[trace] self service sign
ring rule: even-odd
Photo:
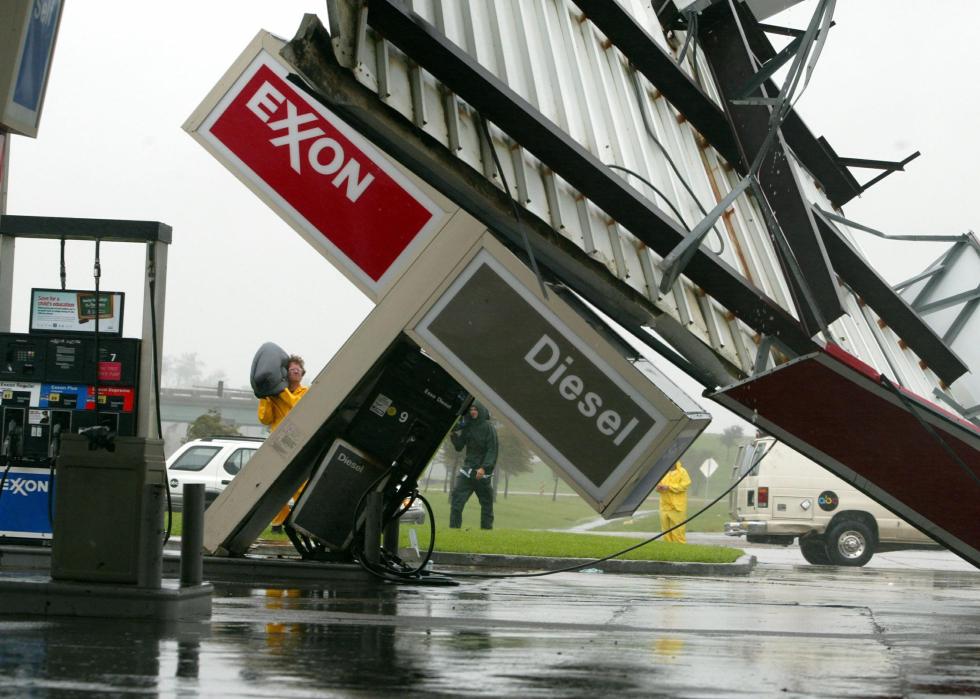
[[[711,418],[659,373],[655,377],[640,370],[597,333],[563,301],[552,294],[547,300],[541,297],[523,265],[499,245],[489,239],[413,328],[425,348],[474,392],[483,397],[532,442],[540,456],[552,463],[593,507],[604,514],[615,515],[639,505],[677,457],[709,422]]]
[[[418,183],[329,110],[288,79],[289,68],[276,54],[282,42],[262,32],[184,126],[192,135],[376,302],[443,224],[448,217]]]
[[[4,0],[0,5],[0,87],[0,128],[31,137],[36,137],[63,7],[62,0]]]

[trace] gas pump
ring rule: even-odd
[[[55,476],[71,464],[54,464],[68,436],[99,429],[103,444],[111,446],[111,439],[147,438],[158,417],[151,391],[140,391],[141,386],[152,386],[153,351],[163,343],[155,320],[162,319],[165,283],[154,283],[155,276],[163,277],[171,228],[155,222],[50,218],[1,215],[0,238],[4,268],[13,268],[14,243],[27,237],[96,242],[95,289],[65,289],[64,245],[62,249],[62,289],[36,288],[32,290],[29,333],[9,332],[12,274],[0,278],[0,459],[7,472],[0,488],[0,542],[52,545],[52,518],[58,520]],[[99,242],[143,243],[147,250],[148,283],[145,288],[142,335],[156,342],[122,337],[124,294],[99,289]],[[113,509],[117,494],[87,492],[87,502],[99,501],[99,510]],[[68,529],[78,529],[77,520]]]
[[[127,338],[100,340],[98,348],[93,338],[64,335],[41,336],[26,334],[0,333],[0,414],[4,428],[0,438],[6,440],[12,423],[17,434],[12,441],[13,455],[25,462],[46,465],[51,456],[52,438],[56,432],[68,431],[75,432],[98,425],[122,436],[135,436],[140,340]]]
[[[0,442],[8,476],[0,493],[0,540],[46,544],[51,538],[48,498],[53,495],[52,466],[64,434],[81,432],[99,426],[112,436],[136,436],[140,340],[128,338],[93,338],[64,333],[43,333],[39,331],[32,334],[0,333]],[[79,292],[59,292],[64,298]]]
[[[381,520],[387,522],[393,518],[404,499],[414,492],[419,477],[452,425],[473,399],[471,395],[412,341],[403,335],[386,352],[345,401],[351,409],[345,425],[339,420],[324,432],[327,448],[316,464],[312,478],[297,502],[286,524],[286,532],[303,556],[309,558],[330,558],[330,552],[348,551],[361,534],[365,518],[365,498],[370,491],[381,494]]]

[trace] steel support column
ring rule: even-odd
[[[844,314],[832,268],[817,229],[808,203],[789,157],[789,148],[780,132],[762,162],[758,175],[762,191],[802,272],[802,281],[793,273],[791,263],[777,241],[778,231],[769,230],[782,268],[805,326],[811,334],[816,334],[821,328],[814,311],[828,324]],[[730,102],[752,79],[756,71],[735,19],[726,3],[710,12],[710,23],[701,35],[701,44],[713,71],[746,163],[754,161],[767,138],[771,108],[767,106],[736,104]],[[755,22],[741,4],[737,4],[743,25]],[[752,94],[758,97],[770,97],[764,85]],[[816,307],[811,309],[809,298]]]

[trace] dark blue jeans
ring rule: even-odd
[[[451,498],[450,528],[460,528],[462,523],[462,512],[470,496],[475,492],[480,503],[481,509],[481,529],[492,529],[494,517],[493,512],[493,497],[492,478],[486,477],[479,479],[466,477],[463,473],[458,473]]]

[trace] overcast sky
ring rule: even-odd
[[[305,356],[314,376],[370,310],[370,302],[179,127],[260,28],[291,38],[304,12],[316,12],[326,25],[325,3],[311,0],[170,2],[67,1],[38,139],[13,138],[7,210],[9,214],[155,220],[172,225],[166,309],[165,355],[196,352],[210,370],[223,369],[231,386],[246,386],[252,353],[266,339]],[[977,94],[975,28],[980,25],[980,3],[969,0],[852,0],[838,3],[836,23],[799,110],[815,135],[826,135],[840,155],[897,160],[918,149],[924,154],[903,173],[894,174],[844,210],[847,216],[890,233],[957,234],[978,226],[976,161],[980,150],[980,99]],[[30,287],[59,286],[57,242],[19,241],[12,329],[26,331]],[[104,246],[102,288],[127,291],[126,335],[139,334],[144,250],[137,246]],[[942,246],[879,242],[863,237],[871,260],[891,283],[918,272],[942,251]],[[69,245],[68,288],[91,288],[94,245]],[[813,3],[806,2],[785,21],[804,27]],[[874,174],[856,171],[859,181]]]

